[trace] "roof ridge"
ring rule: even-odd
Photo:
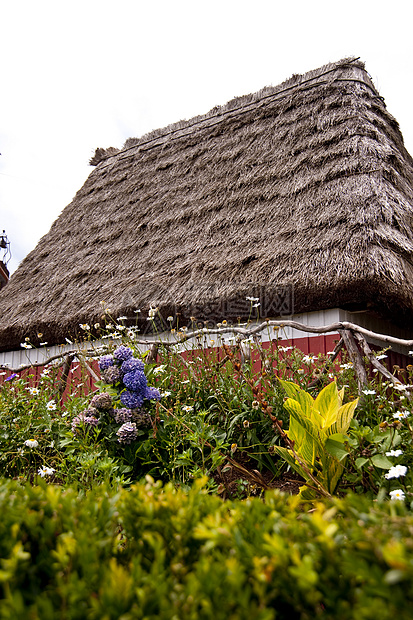
[[[142,146],[159,139],[165,138],[174,134],[201,124],[205,126],[205,122],[214,118],[220,118],[234,112],[238,112],[269,98],[278,96],[297,87],[304,86],[323,76],[349,66],[358,67],[366,74],[368,80],[362,82],[372,89],[377,96],[379,95],[360,57],[349,57],[336,62],[327,64],[303,74],[295,74],[277,86],[267,86],[253,93],[233,98],[222,106],[216,106],[203,115],[198,115],[187,120],[182,120],[144,134],[138,138],[128,138],[121,149],[115,149],[111,147],[104,149],[98,148],[90,161],[90,165],[96,165],[102,161],[130,150]]]

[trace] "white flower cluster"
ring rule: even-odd
[[[407,467],[402,465],[397,465],[392,467],[391,467],[387,474],[385,474],[385,478],[388,479],[397,478],[405,476],[407,472]]]

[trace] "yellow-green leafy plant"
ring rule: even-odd
[[[318,492],[328,497],[334,493],[343,472],[343,462],[347,454],[344,443],[347,438],[346,434],[359,399],[343,405],[344,389],[338,390],[336,382],[332,382],[325,387],[315,399],[307,392],[292,382],[280,380],[281,384],[288,396],[284,406],[290,415],[289,430],[285,432],[287,447],[274,446],[274,450],[307,482],[300,488],[300,496],[304,499],[314,499]]]

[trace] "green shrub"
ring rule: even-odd
[[[410,618],[413,600],[413,519],[401,502],[372,503],[359,495],[317,503],[312,511],[305,512],[298,499],[275,492],[266,493],[264,502],[258,499],[226,502],[208,494],[199,480],[187,494],[169,484],[163,487],[149,478],[146,482],[118,492],[103,485],[81,497],[73,490],[45,484],[22,487],[15,481],[1,481],[0,490],[0,618],[13,620],[136,619],[201,619],[257,618],[261,620],[306,618],[378,620]]]

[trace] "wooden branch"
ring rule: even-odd
[[[377,369],[382,375],[395,385],[401,385],[400,380],[390,373],[390,372],[377,358],[370,348],[367,342],[362,334],[357,334],[353,334],[360,344],[366,357],[368,358],[373,367]],[[406,396],[409,400],[412,400],[412,393],[406,389],[404,392]]]
[[[368,381],[367,375],[364,366],[362,357],[358,348],[357,344],[351,331],[344,329],[339,331],[348,352],[356,374],[358,386],[359,395],[361,395],[363,388],[367,385]]]
[[[376,333],[349,322],[339,322],[324,326],[313,326],[305,325],[295,321],[289,320],[269,320],[253,327],[247,328],[233,326],[229,326],[213,329],[208,329],[204,328],[199,330],[186,332],[173,342],[167,342],[159,338],[155,340],[141,340],[135,341],[135,344],[147,346],[149,348],[155,345],[164,347],[170,349],[176,345],[183,344],[188,340],[209,334],[225,335],[229,333],[237,334],[241,341],[254,335],[255,336],[269,327],[280,327],[278,328],[290,327],[308,333],[316,333],[321,334],[325,333],[350,331],[354,334],[358,333],[366,337],[372,338],[386,343],[399,345],[405,347],[413,347],[413,340],[405,340],[382,334]],[[73,353],[77,356],[79,352],[78,350],[72,350],[63,352],[50,357],[42,362],[37,362],[24,365],[17,368],[11,368],[6,365],[0,365],[0,369],[18,373],[25,369],[47,365],[55,359],[62,358],[66,355]],[[96,351],[84,352],[82,356],[92,357],[96,357]],[[202,347],[201,342],[199,342],[199,347]]]

